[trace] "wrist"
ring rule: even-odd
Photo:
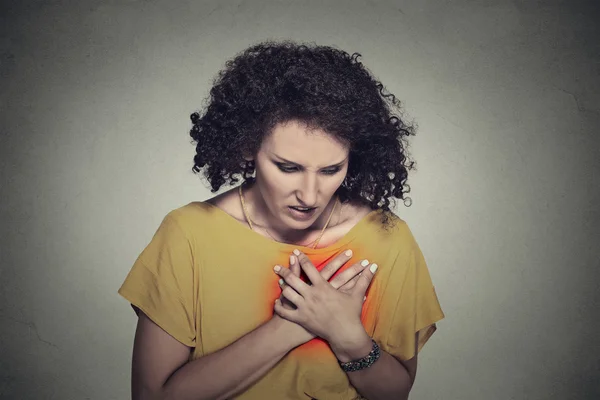
[[[361,325],[361,329],[353,332],[348,332],[343,336],[329,343],[333,353],[340,362],[348,362],[360,359],[368,355],[372,349],[372,341],[370,337]]]
[[[381,352],[379,345],[377,344],[375,340],[371,340],[372,344],[372,348],[368,355],[365,356],[358,359],[346,362],[339,362],[340,366],[344,372],[354,372],[362,370],[370,367],[380,358]]]
[[[298,325],[281,317],[276,314],[274,314],[273,318],[268,322],[272,337],[276,338],[277,342],[282,345],[286,352],[290,351],[303,344],[307,341],[305,337],[301,337],[301,332]]]

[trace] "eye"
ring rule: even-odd
[[[276,163],[277,167],[283,172],[285,173],[289,173],[296,172],[297,170],[297,168],[283,165],[284,164]]]
[[[331,169],[322,171],[323,174],[328,175],[334,175],[340,171],[342,169],[340,168],[333,168],[335,169]]]
[[[279,163],[276,163],[278,169],[285,173],[291,173],[299,171],[298,167],[292,166],[287,165]],[[322,174],[327,175],[334,175],[338,173],[341,169],[340,167],[336,167],[336,168],[329,169],[321,171]]]

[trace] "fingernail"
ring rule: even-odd
[[[300,254],[300,251],[296,249],[292,251],[294,252],[293,253],[297,256],[301,255]]]
[[[290,265],[294,265],[295,263],[295,257],[291,255],[290,254],[289,261]]]
[[[374,263],[374,264],[371,265],[370,270],[373,274],[377,271],[378,265]]]
[[[278,281],[279,285],[283,285],[284,284],[284,280],[282,279],[281,279]]]
[[[361,263],[361,266],[366,267],[369,263],[369,261],[365,259],[365,261],[364,259]]]
[[[352,255],[352,250],[348,250],[344,253],[347,257],[351,257]]]
[[[281,269],[281,267],[277,265],[273,268],[275,272],[279,272]]]

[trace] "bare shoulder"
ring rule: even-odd
[[[364,217],[373,210],[367,205],[363,203],[351,201],[350,202],[344,203],[341,208],[340,213],[339,224],[345,224],[354,225],[360,221]]]
[[[240,221],[245,221],[245,220],[241,206],[237,187],[235,187],[217,195],[205,201],[207,203],[219,208],[234,218]]]

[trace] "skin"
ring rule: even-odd
[[[252,158],[255,162],[256,172],[256,183],[244,194],[252,206],[251,214],[253,222],[260,228],[266,228],[271,235],[286,243],[304,243],[316,238],[325,224],[335,202],[334,193],[344,181],[348,167],[349,150],[348,146],[321,130],[309,131],[301,123],[291,121],[286,124],[281,124],[275,127],[272,133],[265,138],[257,154]],[[287,206],[318,207],[315,213],[309,221],[299,221],[293,218]]]
[[[292,349],[315,337],[299,325],[286,320],[275,314],[270,320],[223,349],[189,362],[190,348],[180,343],[163,330],[140,311],[134,345],[132,364],[132,400],[162,399],[193,400],[212,399],[228,399],[243,392],[266,373]],[[332,286],[344,288],[347,283],[358,281],[357,274],[361,272],[370,283],[373,275],[358,262],[331,280]],[[320,276],[326,281],[330,279],[338,269],[350,260],[351,256],[345,252],[339,254],[320,271]],[[300,271],[292,266],[290,270]]]
[[[333,351],[342,362],[363,357],[371,351],[371,342],[359,319],[366,291],[374,276],[369,263],[353,265],[330,282],[331,276],[352,257],[342,252],[319,272],[302,252],[291,254],[289,268],[279,266],[275,272],[283,279],[282,295],[275,305],[273,318],[223,349],[188,363],[191,348],[182,344],[165,332],[140,311],[134,346],[132,366],[132,399],[226,399],[241,393],[263,376],[288,352],[318,335],[328,340]],[[301,124],[293,121],[278,126],[266,137],[257,153],[253,157],[256,167],[256,182],[244,192],[256,231],[287,243],[309,243],[318,236],[327,219],[335,201],[333,195],[346,177],[349,150],[346,145],[323,131],[309,131]],[[407,361],[398,360],[382,350],[380,359],[368,369],[348,373],[349,381],[364,396],[370,399],[407,398],[416,375],[417,357]],[[347,203],[340,207],[319,244],[322,247],[337,240],[371,210],[359,204]],[[206,201],[221,208],[242,223],[246,223],[235,188]],[[288,209],[289,205],[317,207],[314,217],[307,221],[294,220]],[[299,279],[301,268],[306,273],[313,285],[308,285]]]
[[[326,221],[335,200],[333,196],[346,177],[349,157],[349,147],[343,142],[321,130],[309,131],[306,126],[296,121],[291,121],[286,124],[280,124],[266,137],[254,159],[256,168],[256,183],[249,191],[249,196],[255,207],[252,219],[268,229],[270,236],[278,235],[282,242],[309,242],[314,239]],[[298,271],[275,267],[275,271],[283,279],[282,295],[274,308],[276,314],[304,328],[308,335],[317,335],[328,341],[336,357],[343,362],[361,358],[371,351],[371,340],[361,323],[360,318],[364,294],[370,283],[358,279],[342,290],[334,288],[320,276],[306,255],[299,252],[290,257],[290,266],[300,266],[311,280],[311,287],[299,279]],[[407,361],[399,360],[383,351],[377,366],[360,371],[348,373],[351,383],[365,396],[372,399],[396,397],[407,398],[416,376],[417,356]],[[291,218],[288,209],[290,205],[318,207],[317,211],[311,220],[300,222]],[[362,217],[369,211],[363,206],[352,204],[346,207]],[[343,233],[356,223],[355,219],[344,225]]]
[[[282,303],[281,298],[275,304],[275,313],[285,319],[296,323],[307,331],[327,340],[337,359],[342,362],[360,359],[370,352],[372,343],[360,320],[364,294],[369,286],[376,271],[376,264],[372,264],[350,282],[338,289],[328,283],[318,272],[304,253],[296,250],[290,260],[294,259],[293,266],[288,269],[275,266],[274,271],[283,279]],[[417,368],[418,332],[415,336],[415,356],[409,360],[401,360],[382,350],[379,359],[369,368],[347,373],[350,382],[362,396],[371,399],[407,399],[415,380]],[[298,263],[310,280],[310,285],[299,279],[294,266]]]

